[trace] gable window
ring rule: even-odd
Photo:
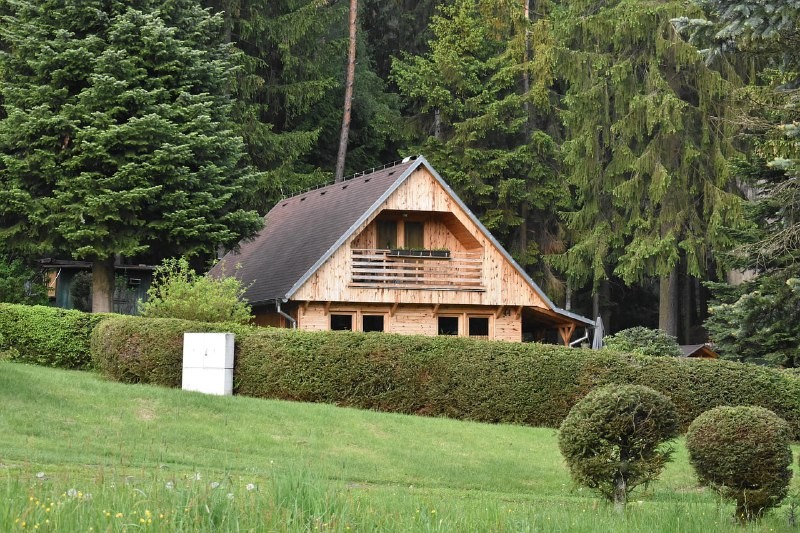
[[[381,332],[385,331],[384,326],[384,315],[366,315],[366,314],[362,316],[362,332]]]
[[[330,329],[333,331],[353,331],[353,314],[330,314]]]
[[[468,335],[471,337],[478,337],[489,338],[489,317],[470,316],[468,319]]]
[[[459,333],[459,318],[456,316],[438,316],[438,335],[452,335],[457,336]]]
[[[386,220],[379,220],[377,223],[377,248],[382,249],[388,249],[397,248],[397,225],[396,221]]]
[[[424,243],[423,222],[406,221],[404,225],[404,244],[407,249],[424,249]]]

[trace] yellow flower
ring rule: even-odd
[[[145,510],[145,515],[148,519],[149,518],[153,515],[152,514],[149,510]]]
[[[140,518],[139,521],[139,522],[143,524],[145,523],[145,519],[144,518]]]
[[[119,512],[117,513],[116,513],[115,517],[118,518],[122,518],[124,516],[123,513]]]
[[[159,516],[160,519],[163,519],[164,517],[163,513],[160,513]]]

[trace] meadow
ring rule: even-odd
[[[619,515],[590,492],[574,487],[558,450],[554,429],[488,424],[362,411],[327,405],[260,400],[241,397],[221,398],[157,387],[112,383],[87,372],[58,370],[0,361],[0,531],[491,531],[594,532],[598,531],[669,532],[794,531],[798,482],[793,480],[793,496],[757,523],[742,528],[732,520],[733,505],[698,487],[681,439],[675,443],[675,458],[656,483],[634,493],[625,515]]]

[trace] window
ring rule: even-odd
[[[377,248],[382,249],[388,249],[397,248],[397,222],[382,220],[377,222]]]
[[[353,330],[353,314],[330,314],[330,329],[333,331],[342,331],[346,330],[351,331]]]
[[[459,335],[459,322],[458,317],[452,316],[438,316],[438,335]]]
[[[404,225],[404,243],[406,248],[411,249],[424,249],[424,243],[423,222],[416,222],[406,221]]]
[[[468,318],[468,329],[469,327],[468,335],[472,337],[489,337],[489,317],[474,317],[472,316]]]
[[[362,320],[362,332],[384,332],[384,315],[363,315]]]

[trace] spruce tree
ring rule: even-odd
[[[525,36],[545,34],[541,24],[526,19],[522,1],[511,4],[497,0],[458,0],[451,5],[442,7],[431,23],[430,52],[422,55],[404,55],[393,64],[393,78],[402,94],[417,107],[424,135],[415,149],[425,154],[487,227],[511,250],[523,266],[537,267],[539,277],[546,273],[546,267],[541,261],[542,254],[561,245],[555,212],[568,190],[557,178],[558,159],[556,143],[551,135],[552,118],[548,83],[552,78],[551,65],[544,56],[528,60]],[[525,92],[522,81],[526,72],[534,73],[530,87]]]
[[[192,0],[161,2],[145,0],[123,4],[101,0],[14,2],[14,16],[2,17],[7,51],[1,55],[2,96],[7,116],[0,121],[0,226],[8,246],[64,254],[93,263],[93,311],[111,311],[114,257],[146,254],[151,258],[184,254],[211,254],[218,245],[232,246],[258,229],[260,222],[256,214],[238,207],[252,178],[240,164],[243,143],[231,128],[227,90],[231,66],[227,48],[218,41],[221,18],[211,16]]]
[[[735,152],[730,143],[733,131],[727,119],[728,101],[736,76],[730,71],[720,72],[707,67],[695,48],[678,37],[670,21],[685,10],[683,2],[642,2],[635,0],[618,0],[601,4],[584,0],[561,3],[553,12],[554,55],[563,88],[563,117],[568,140],[563,147],[568,169],[567,178],[576,195],[575,207],[565,215],[574,243],[558,263],[576,284],[589,284],[596,289],[599,283],[616,275],[629,284],[657,277],[661,279],[659,327],[682,338],[689,327],[678,331],[678,302],[687,303],[691,287],[685,283],[687,276],[702,278],[708,275],[713,252],[733,245],[724,227],[736,225],[741,218],[741,208],[728,171],[726,157]]]

